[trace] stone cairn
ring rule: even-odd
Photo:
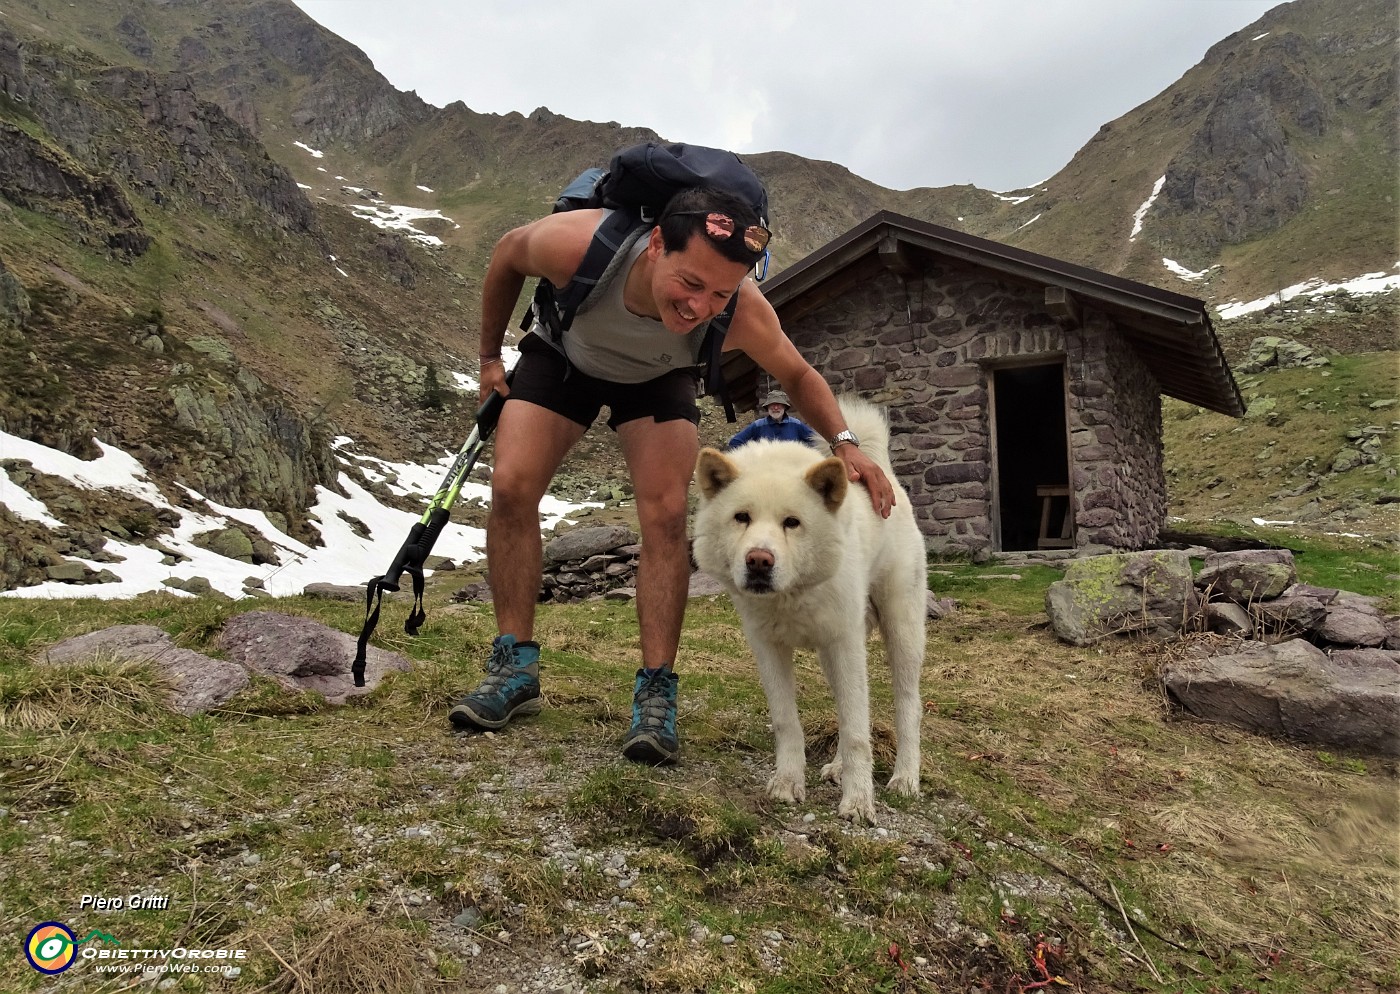
[[[634,599],[637,565],[641,548],[636,534],[623,526],[573,527],[549,541],[543,549],[544,568],[539,596],[539,602],[566,603],[601,597],[618,600]],[[477,582],[459,590],[453,597],[454,602],[490,600],[489,582]]]

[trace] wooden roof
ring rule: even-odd
[[[1064,323],[1076,323],[1086,306],[1108,314],[1155,376],[1165,394],[1225,415],[1243,416],[1245,405],[1225,359],[1204,301],[883,210],[763,284],[763,292],[786,322],[841,294],[882,267],[906,274],[918,272],[925,257],[942,256],[992,270],[1020,283],[1045,287],[1046,310]],[[753,404],[759,370],[743,353],[731,352],[725,358],[724,369],[736,405]]]

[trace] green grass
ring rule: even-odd
[[[1393,500],[1400,495],[1395,428],[1396,409],[1370,409],[1370,403],[1400,396],[1400,366],[1393,351],[1334,357],[1326,368],[1271,371],[1242,378],[1241,385],[1247,403],[1271,402],[1270,412],[1235,420],[1169,399],[1164,404],[1164,438],[1171,514],[1195,521],[1231,522],[1247,527],[1254,518],[1296,522],[1290,531],[1312,534],[1364,533],[1381,545],[1392,544],[1400,519]],[[1370,426],[1384,430],[1377,461],[1336,473],[1329,472],[1339,452],[1354,445],[1346,433]]]

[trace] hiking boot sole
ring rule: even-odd
[[[666,750],[654,736],[647,734],[642,734],[624,743],[621,754],[631,761],[653,765],[675,763],[679,754],[679,746],[672,750]]]
[[[459,703],[450,710],[449,717],[453,725],[459,728],[476,728],[486,730],[498,730],[515,718],[536,714],[542,709],[542,701],[538,698],[533,698],[517,705],[500,719],[489,718],[478,714],[465,703]]]

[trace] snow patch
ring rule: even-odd
[[[1359,296],[1386,292],[1400,288],[1400,274],[1389,274],[1378,272],[1366,274],[1341,283],[1327,283],[1321,278],[1313,278],[1283,289],[1274,294],[1248,302],[1232,302],[1216,306],[1217,315],[1224,321],[1263,310],[1272,305],[1282,303],[1302,295],[1321,295],[1341,290]],[[1399,262],[1395,268],[1400,268]]]
[[[1144,218],[1163,188],[1165,181],[1165,174],[1155,182],[1151,193],[1134,214],[1134,222],[1130,236],[1130,241],[1135,240],[1142,230]]]

